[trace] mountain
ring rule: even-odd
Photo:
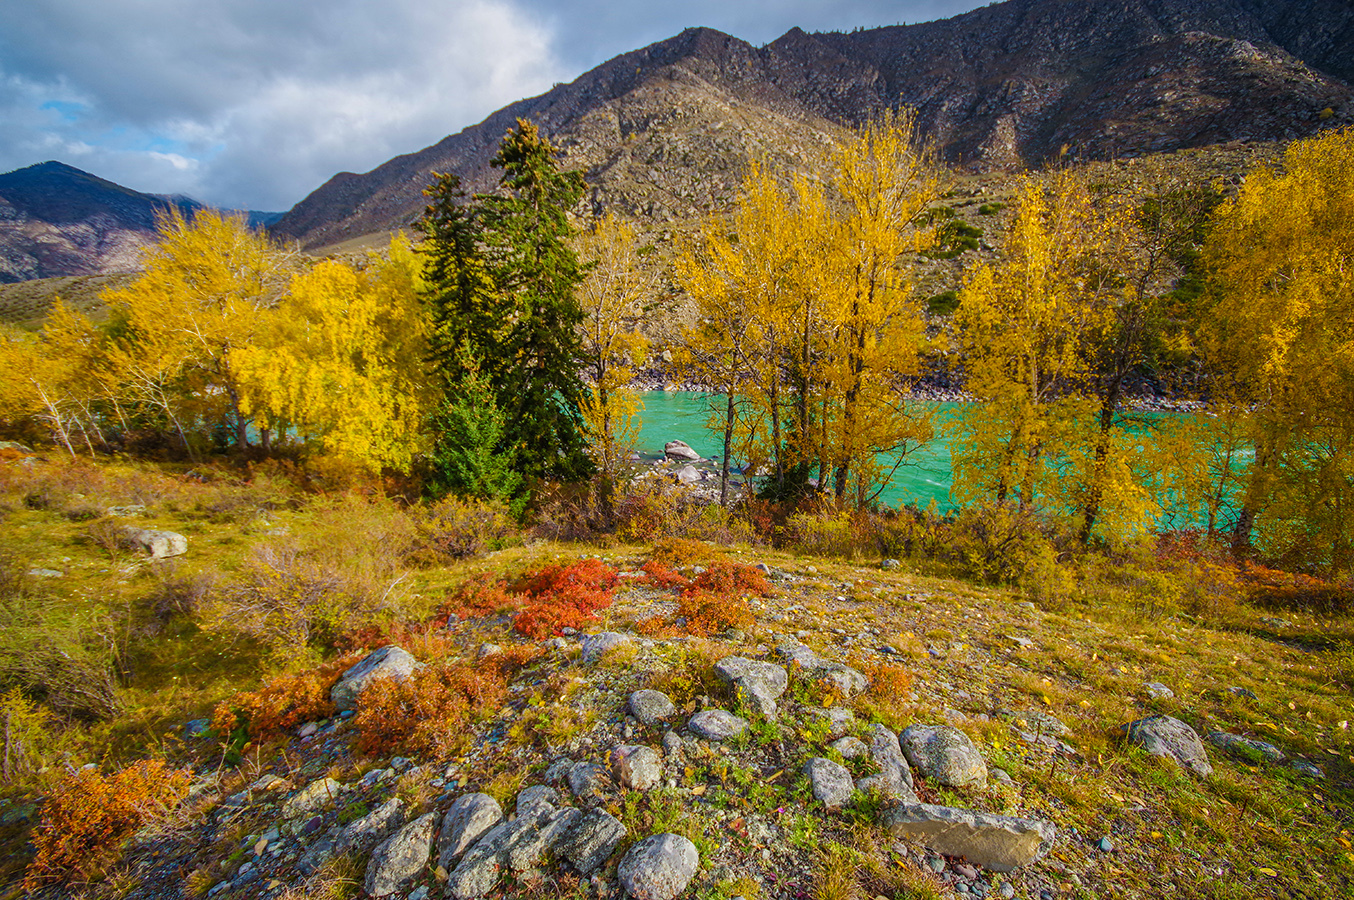
[[[139,267],[143,248],[154,241],[156,215],[173,206],[189,214],[204,205],[182,195],[168,196],[141,193],[57,161],[48,161],[0,175],[0,284],[51,277],[97,275],[135,271]],[[267,227],[282,214],[247,212],[251,227]]]
[[[1108,159],[1237,142],[1286,140],[1354,121],[1354,7],[1343,0],[1011,0],[946,20],[844,33],[808,34],[796,28],[761,49],[710,29],[690,29],[674,38],[622,55],[545,94],[516,103],[426,149],[393,159],[367,174],[337,174],[276,222],[273,232],[312,249],[407,225],[419,216],[433,171],[460,173],[470,190],[489,190],[497,178],[489,164],[500,138],[518,117],[533,119],[563,152],[565,165],[586,171],[593,210],[606,208],[658,223],[685,219],[728,202],[747,160],[763,155],[805,170],[836,131],[892,106],[911,105],[947,160],[968,171],[990,171],[1037,165],[1066,153],[1086,159]]]

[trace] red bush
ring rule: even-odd
[[[699,591],[730,599],[752,595],[765,596],[770,594],[771,588],[763,573],[754,567],[742,564],[721,561],[714,563],[689,583],[682,593],[690,595]]]
[[[559,633],[566,627],[577,628],[595,619],[596,612],[609,606],[613,601],[618,578],[616,570],[596,560],[589,559],[563,566],[552,566],[526,575],[511,589],[523,597],[523,607],[514,620],[514,629],[524,635],[537,640]]]

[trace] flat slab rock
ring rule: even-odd
[[[1160,715],[1133,721],[1120,727],[1129,741],[1141,747],[1151,754],[1173,761],[1200,777],[1205,777],[1212,773],[1212,767],[1198,734],[1188,724],[1169,716]]]
[[[186,554],[188,547],[187,538],[177,533],[166,531],[135,528],[130,527],[123,530],[123,543],[133,549],[137,549],[155,559],[167,558]]]
[[[1228,753],[1244,760],[1253,757],[1258,757],[1272,763],[1278,763],[1286,760],[1286,754],[1271,743],[1233,734],[1215,731],[1208,735],[1209,742]]]
[[[900,804],[886,811],[881,823],[894,836],[914,841],[942,855],[964,858],[993,871],[1008,872],[1036,861],[1048,853],[1056,837],[1056,826],[1045,820],[1011,817],[927,804]]]
[[[598,662],[605,654],[619,647],[630,643],[635,639],[630,635],[618,632],[602,632],[586,636],[582,639],[581,654],[584,663],[591,664]]]

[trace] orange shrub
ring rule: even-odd
[[[731,627],[746,629],[754,623],[754,617],[745,599],[737,595],[730,596],[713,593],[706,590],[696,589],[682,593],[678,598],[678,615],[685,618],[687,630],[694,634],[707,634],[721,632]]]
[[[238,693],[229,703],[219,704],[212,715],[212,729],[223,738],[244,725],[253,741],[283,732],[305,722],[329,717],[335,712],[330,699],[330,691],[342,673],[361,658],[361,654],[350,653],[307,672],[274,678],[258,691]]]
[[[559,632],[566,627],[577,628],[596,618],[594,613],[612,604],[618,579],[616,570],[596,560],[586,559],[564,566],[551,566],[524,576],[512,590],[524,596],[523,608],[514,621],[514,630],[537,641]]]
[[[509,595],[506,584],[499,578],[490,574],[483,574],[473,577],[459,585],[439,610],[439,615],[445,619],[451,613],[463,618],[480,617],[495,613],[502,609],[515,607],[519,602]]]
[[[363,691],[355,722],[359,732],[357,747],[361,753],[374,756],[397,752],[408,755],[425,754],[443,758],[453,754],[464,747],[470,736],[467,725],[495,713],[506,699],[508,682],[520,669],[540,653],[535,648],[512,647],[475,663],[440,663],[427,666],[405,679],[376,679]]]
[[[770,585],[761,571],[751,566],[723,561],[714,563],[690,582],[684,593],[706,592],[720,597],[729,598],[744,597],[749,595],[764,596],[771,594]]]
[[[662,562],[655,558],[644,563],[641,569],[648,577],[648,582],[656,587],[665,589],[672,588],[685,588],[690,582],[686,577],[672,570]]]
[[[30,892],[52,882],[87,881],[103,870],[116,855],[119,844],[152,818],[173,808],[186,794],[192,778],[188,770],[169,770],[162,760],[140,761],[108,777],[96,771],[81,771],[71,776],[45,800],[41,823],[32,839],[37,851],[26,872],[23,888]]]

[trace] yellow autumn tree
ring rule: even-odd
[[[917,374],[926,331],[919,303],[912,291],[907,261],[934,243],[936,234],[925,213],[944,194],[943,177],[932,146],[920,140],[913,111],[905,110],[868,123],[843,143],[833,155],[829,183],[837,204],[829,226],[827,253],[821,256],[824,317],[829,329],[823,364],[825,373],[821,457],[830,465],[834,498],[840,504],[849,497],[857,507],[873,499],[908,453],[932,437],[932,406],[911,402],[907,388]]]
[[[602,473],[612,477],[637,439],[642,402],[637,392],[627,388],[635,375],[635,367],[644,363],[648,342],[637,326],[655,290],[651,270],[643,259],[645,251],[633,226],[608,213],[578,238],[578,253],[589,269],[576,291],[585,316],[582,326],[582,353],[592,389],[581,407],[595,459]]]
[[[419,297],[422,264],[403,233],[392,238],[386,256],[371,255],[361,268],[330,259],[295,277],[253,342],[235,351],[234,362],[241,387],[241,412],[274,429],[293,427],[301,437],[331,455],[347,459],[374,471],[385,467],[406,473],[425,442],[421,431],[431,400],[425,371],[427,323]]]
[[[1292,144],[1286,152],[1282,169],[1253,172],[1236,198],[1222,206],[1205,252],[1211,302],[1200,336],[1202,351],[1213,366],[1213,401],[1246,419],[1253,453],[1235,533],[1237,549],[1244,550],[1253,543],[1276,557],[1341,575],[1354,571],[1354,130],[1348,129]]]
[[[1041,178],[1026,175],[1019,183],[1017,211],[996,266],[981,263],[966,274],[955,319],[956,337],[967,375],[967,388],[978,400],[954,420],[954,496],[961,502],[990,502],[1066,515],[1085,509],[1094,490],[1098,533],[1117,539],[1139,533],[1152,524],[1158,509],[1139,471],[1144,437],[1119,424],[1103,428],[1096,415],[1101,405],[1091,387],[1097,348],[1103,345],[1130,287],[1115,257],[1129,222],[1127,208],[1091,191],[1084,173],[1062,170]]]
[[[255,338],[263,313],[274,304],[294,265],[293,256],[272,246],[265,237],[249,230],[241,218],[199,209],[190,219],[173,207],[158,222],[159,241],[147,250],[143,273],[128,286],[102,294],[114,320],[111,331],[116,344],[108,358],[110,377],[120,379],[139,402],[152,406],[169,418],[184,441],[195,420],[227,431],[240,452],[247,448],[250,419],[243,408],[236,355]]]
[[[58,298],[37,336],[6,328],[0,335],[0,418],[16,424],[28,419],[44,427],[73,457],[76,443],[82,443],[92,456],[95,442],[104,443],[93,404],[99,397],[99,386],[95,377],[101,344],[100,335],[88,319],[65,305]]]

